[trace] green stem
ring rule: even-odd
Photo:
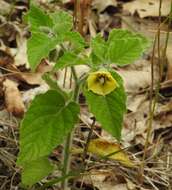
[[[71,67],[72,74],[75,81],[76,82],[78,82],[78,79],[77,74],[74,67]]]
[[[88,151],[88,147],[90,142],[93,131],[94,126],[96,121],[94,117],[90,128],[90,129],[89,133],[87,137],[87,139],[83,153],[82,157],[83,163],[83,172],[85,172],[87,166],[86,161],[86,156]],[[80,188],[81,189],[82,189],[83,183],[81,183]]]
[[[61,177],[58,177],[54,179],[49,181],[39,188],[38,190],[44,190],[49,187],[52,187],[53,185],[65,180],[65,179],[69,178],[67,179],[72,178],[76,176],[80,175],[80,172],[69,172],[69,173]]]
[[[70,133],[69,133],[66,139],[64,147],[64,154],[63,152],[64,156],[63,164],[62,177],[68,176],[67,175],[70,169],[70,163],[71,159],[70,152],[72,142],[72,138],[73,136],[72,132]],[[65,177],[62,181],[61,188],[64,190],[68,189],[67,188],[68,179],[66,178]]]
[[[65,143],[64,147],[64,151],[63,156],[64,154],[63,163],[62,177],[67,175],[69,173],[70,167],[71,157],[70,153],[72,142],[73,136],[73,132],[70,132],[67,137]],[[79,81],[75,70],[74,67],[71,67],[71,72],[72,70],[73,77],[75,81],[75,87],[73,95],[73,101],[77,102],[78,100],[80,86],[80,82]],[[64,190],[66,190],[68,185],[68,178],[64,178],[63,182],[62,180],[61,188]]]

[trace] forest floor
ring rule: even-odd
[[[143,156],[145,153],[145,162],[143,168],[144,171],[142,177],[140,174],[142,167],[128,168],[113,160],[104,160],[96,156],[89,155],[86,159],[88,175],[83,178],[78,178],[71,182],[71,189],[96,190],[159,190],[168,190],[172,189],[172,25],[167,18],[170,12],[171,0],[163,0],[161,8],[159,8],[160,0],[92,0],[91,6],[87,15],[87,22],[84,30],[86,39],[88,40],[99,32],[106,37],[111,29],[116,28],[127,29],[131,31],[141,33],[151,41],[152,45],[138,61],[131,65],[120,68],[115,66],[114,67],[123,77],[127,94],[127,112],[125,116],[123,128],[121,145],[126,151],[133,161],[142,164]],[[28,37],[28,27],[22,20],[22,16],[29,10],[28,0],[0,0],[0,190],[19,190],[20,178],[20,171],[15,164],[18,148],[19,124],[27,107],[30,102],[36,95],[46,91],[48,87],[40,77],[49,70],[49,65],[42,63],[35,73],[25,74],[30,72],[26,52],[26,41]],[[81,121],[75,132],[74,141],[75,146],[83,147],[86,137],[88,134],[92,120],[84,101],[82,101],[82,108],[84,112],[81,116]],[[67,0],[63,4],[57,1],[43,0],[39,0],[41,8],[57,11],[60,7],[72,13],[75,1]],[[114,140],[111,136],[101,129],[99,123],[95,124],[93,138],[98,136],[108,141]],[[51,154],[51,159],[58,163],[62,147],[60,146]],[[78,155],[73,155],[72,160],[72,168],[78,168],[81,161]],[[150,101],[155,101],[155,109],[153,115],[151,126],[150,125]],[[57,80],[62,80],[63,73],[57,73]],[[84,72],[85,67],[79,67],[77,72]],[[58,185],[48,189],[58,189]],[[168,44],[165,42],[169,33]],[[161,73],[158,71],[161,66],[163,68]],[[145,146],[146,142],[148,146],[145,152]],[[159,92],[156,91],[159,84]],[[153,89],[152,98],[150,92]],[[146,141],[149,132],[151,133]]]

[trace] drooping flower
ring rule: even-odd
[[[119,86],[117,82],[112,76],[110,72],[106,71],[98,71],[90,73],[87,79],[88,90],[90,90],[95,93],[99,95],[106,95],[112,92],[113,91]]]

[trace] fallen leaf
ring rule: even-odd
[[[127,190],[135,190],[136,189],[136,185],[129,179],[125,178],[125,179],[127,183]]]
[[[16,39],[18,48],[16,54],[14,58],[15,62],[15,64],[18,68],[18,66],[22,66],[24,65],[27,67],[25,68],[30,68],[29,65],[29,63],[27,57],[27,42],[26,38],[22,37],[17,37]]]
[[[172,101],[169,101],[167,102],[165,104],[163,103],[158,103],[157,108],[155,111],[154,116],[154,128],[155,130],[164,129],[171,127],[172,119]]]
[[[34,85],[39,85],[43,82],[42,75],[39,73],[18,73],[20,74],[16,74],[15,77],[21,81],[23,81],[27,83],[27,84]]]
[[[1,0],[0,3],[0,13],[1,15],[5,15],[9,13],[11,9],[11,8],[10,4],[5,1]]]
[[[98,139],[100,138],[92,140],[91,140],[88,147],[88,152],[99,155],[100,156],[105,158],[109,158],[120,162],[122,164],[128,167],[134,167],[134,163],[130,160],[127,154],[121,149],[120,145],[112,142],[107,141],[103,139]]]
[[[6,22],[0,25],[0,38],[2,43],[7,46],[10,47],[10,44],[14,42],[15,42],[16,37],[18,33],[17,27],[18,29],[17,25],[13,24],[13,22]]]
[[[84,183],[83,187],[85,187],[89,189],[90,186],[100,190],[105,190],[109,189],[116,190],[120,189],[121,190],[128,190],[127,188],[127,184],[124,182],[126,181],[124,177],[122,175],[119,170],[116,170],[116,168],[113,170],[112,170],[108,168],[107,171],[105,168],[104,170],[102,169],[94,170],[96,169],[89,170],[89,173],[84,175],[83,178],[79,179],[79,183],[80,182],[84,181]]]
[[[117,5],[117,4],[116,0],[107,0],[103,1],[97,0],[93,0],[92,3],[92,8],[97,10],[99,13],[105,10],[108,6],[112,6],[116,7]]]
[[[143,89],[150,86],[151,80],[150,72],[148,69],[147,71],[141,70],[143,71],[137,70],[121,70],[123,69],[119,70],[119,74],[123,77],[124,81],[125,88],[127,92],[131,92],[133,93],[137,92],[141,89]]]
[[[3,92],[3,84],[4,78],[2,77],[0,77],[0,97],[3,97],[4,93]]]
[[[93,12],[91,12],[90,14],[90,18],[92,19],[88,19],[88,24],[89,32],[91,37],[95,37],[97,33],[97,30],[96,32],[97,28],[97,24],[96,26],[97,20],[98,19],[95,13]]]
[[[43,75],[47,72],[51,71],[52,69],[52,65],[50,65],[47,63],[45,62],[47,61],[42,60],[38,67],[37,66],[36,72],[32,73],[27,72],[29,73],[20,72],[18,69],[19,73],[18,73],[14,75],[20,82],[20,80],[26,82],[27,84],[34,85],[40,85],[45,83],[43,79],[42,78]]]
[[[147,97],[146,98],[145,94],[129,94],[127,98],[127,106],[128,110],[132,111],[133,112],[137,112],[138,109],[140,105],[144,102]]]
[[[140,17],[140,18],[151,17],[158,17],[159,15],[159,1],[157,0],[134,0],[136,1],[129,2],[123,5],[123,9],[129,11],[132,15],[137,12]],[[161,16],[167,16],[169,14],[171,5],[169,4],[171,4],[170,0],[164,0],[162,1]]]
[[[9,64],[13,64],[14,61],[12,56],[7,52],[1,49],[0,50],[0,66],[3,67],[4,67]]]
[[[7,79],[3,82],[4,91],[5,101],[5,103],[6,107],[8,112],[9,112],[18,117],[19,117],[23,116],[25,107],[24,106],[21,95],[18,88],[17,89],[17,85],[14,81]]]

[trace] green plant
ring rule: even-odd
[[[22,121],[20,131],[20,150],[17,161],[17,164],[22,167],[22,183],[31,186],[52,172],[54,168],[48,157],[57,146],[62,144],[66,138],[66,145],[64,149],[64,161],[62,169],[62,174],[63,188],[65,187],[64,180],[70,175],[69,166],[69,157],[71,134],[74,127],[79,121],[78,117],[80,112],[80,107],[78,101],[79,94],[82,92],[86,99],[90,112],[93,113],[97,121],[101,124],[102,128],[108,132],[120,141],[124,113],[126,112],[126,95],[123,85],[123,81],[119,74],[112,69],[111,65],[115,64],[119,66],[123,66],[131,63],[140,57],[148,44],[147,40],[139,34],[134,34],[126,30],[115,29],[110,32],[107,42],[99,34],[88,43],[86,43],[82,36],[77,32],[72,30],[72,18],[68,13],[61,11],[54,13],[46,13],[36,6],[32,4],[28,13],[26,19],[30,27],[31,35],[27,43],[27,54],[31,69],[34,71],[43,58],[48,58],[51,52],[59,45],[63,51],[53,68],[51,73],[45,75],[44,78],[51,88],[44,94],[38,95],[32,102]],[[75,87],[69,93],[63,89],[50,77],[52,73],[70,66],[75,82]],[[80,77],[78,77],[74,69],[76,65],[87,65],[91,70]],[[91,52],[88,56],[85,50],[89,47]]]

